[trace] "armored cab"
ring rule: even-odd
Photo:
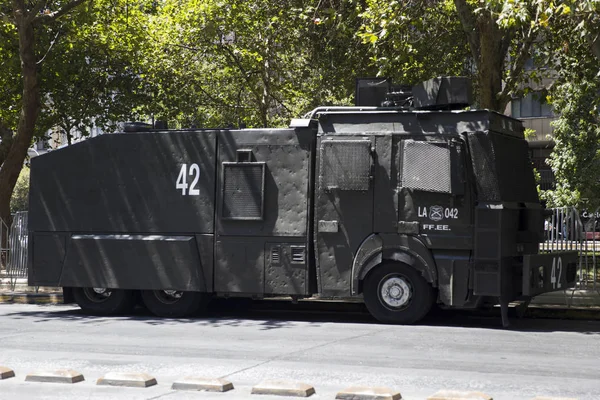
[[[157,315],[182,316],[199,310],[213,296],[363,298],[370,312],[382,322],[411,323],[421,319],[435,302],[451,307],[476,307],[489,302],[502,304],[574,285],[577,259],[573,253],[537,254],[542,238],[543,220],[521,122],[487,110],[460,111],[470,100],[462,80],[436,79],[418,86],[410,93],[392,94],[385,106],[321,107],[302,118],[293,120],[288,129],[194,130],[132,132],[97,137],[31,160],[29,279],[32,285],[62,286],[87,311],[106,314],[125,312],[134,305],[139,291],[146,306]]]

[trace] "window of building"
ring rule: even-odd
[[[540,92],[532,92],[521,98],[513,99],[511,103],[511,117],[518,118],[547,117],[551,117],[555,114],[553,114],[551,105],[546,102],[546,97]]]

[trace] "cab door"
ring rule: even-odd
[[[435,260],[438,274],[437,282],[440,299],[445,305],[462,306],[467,300],[470,276],[470,262],[472,257],[473,239],[473,195],[469,184],[466,158],[466,146],[460,138],[446,138],[438,136],[432,137],[408,138],[400,141],[400,182],[398,215],[400,221],[418,221],[420,237],[430,250]]]
[[[373,232],[373,192],[374,138],[370,136],[347,136],[323,135],[318,142],[316,206],[316,258],[318,262],[318,278],[319,292],[324,296],[334,296],[349,297],[352,279],[351,274],[353,258],[362,241]]]
[[[471,195],[466,177],[465,156],[465,145],[459,138],[436,138],[431,140],[423,140],[405,139],[400,142],[400,187],[399,220],[413,220],[415,214],[420,226],[420,234],[427,238],[428,246],[432,249],[472,249],[472,208]],[[402,200],[410,197],[410,204],[403,204]]]

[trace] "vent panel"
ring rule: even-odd
[[[280,262],[280,258],[281,248],[278,246],[274,246],[272,247],[271,248],[271,263],[274,264],[279,264]]]
[[[265,167],[265,163],[223,163],[223,197],[222,218],[228,220],[263,220],[264,196],[264,187]]]
[[[292,246],[291,249],[291,262],[294,264],[303,264],[306,262],[305,255],[305,249],[304,247]]]

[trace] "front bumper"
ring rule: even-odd
[[[523,256],[523,282],[522,295],[532,297],[544,293],[571,288],[575,286],[577,279],[578,255],[578,251],[569,251],[565,252],[556,252],[541,254],[532,254]]]

